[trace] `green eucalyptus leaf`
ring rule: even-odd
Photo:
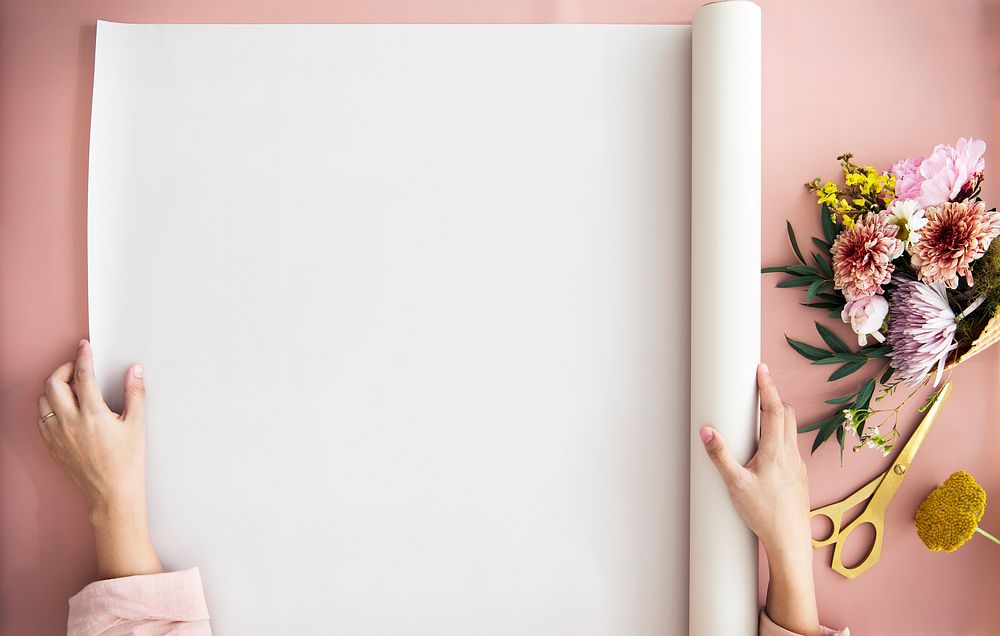
[[[819,248],[828,254],[832,248],[832,244],[815,237],[812,237],[812,242]]]
[[[797,274],[804,276],[821,276],[820,272],[815,268],[805,265],[794,265],[787,268]]]
[[[812,285],[812,283],[818,280],[816,276],[802,276],[800,277],[795,277],[780,281],[775,285],[779,288],[785,288],[807,286]]]
[[[840,310],[840,306],[834,303],[828,302],[814,302],[810,303],[800,303],[800,305],[809,307],[825,309],[835,309]]]
[[[854,407],[858,409],[864,408],[868,408],[874,392],[876,384],[875,378],[871,378],[861,389],[855,402]]]
[[[824,402],[835,405],[839,404],[843,404],[850,401],[854,400],[858,393],[852,393],[852,394],[829,399]]]
[[[788,236],[792,247],[794,252],[799,260],[803,265],[807,264],[797,243],[794,231],[790,222],[786,220],[786,224]]]
[[[882,375],[879,381],[882,385],[887,384],[890,380],[894,371],[894,370],[890,365]]]
[[[825,421],[823,427],[819,429],[813,444],[811,451],[813,453],[835,432],[838,427],[842,428],[842,417],[839,413]]]
[[[886,344],[877,347],[865,348],[860,351],[869,358],[885,358],[891,351],[891,345]]]
[[[833,272],[829,263],[822,257],[816,253],[812,253],[813,258],[817,264],[817,270],[823,275],[829,279],[833,279]]]
[[[832,245],[836,239],[837,231],[836,225],[831,218],[831,212],[827,206],[824,203],[821,207],[821,218],[823,231],[826,242]]]
[[[834,381],[852,374],[856,372],[865,366],[866,361],[857,361],[855,362],[850,362],[844,365],[832,373],[828,379],[828,381]]]
[[[815,361],[829,357],[832,352],[790,338],[785,336],[788,343],[796,352],[810,360]]]
[[[826,285],[828,282],[822,279],[818,279],[812,283],[807,290],[806,301],[809,302],[813,300],[822,287]]]
[[[839,421],[843,419],[841,411],[837,411],[836,413],[828,417],[805,426],[798,429],[798,433],[804,433],[825,428],[830,422],[830,421],[835,419]]]
[[[815,365],[829,365],[842,364],[846,362],[845,360],[838,355],[834,355],[832,356],[813,361],[812,364]]]
[[[819,334],[832,351],[839,353],[851,353],[850,347],[828,328],[818,322],[815,322],[816,329]]]

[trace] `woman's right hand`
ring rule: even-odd
[[[757,380],[761,409],[759,446],[752,459],[744,466],[733,456],[721,435],[713,428],[705,426],[699,432],[707,452],[727,485],[733,504],[749,528],[757,535],[767,555],[770,575],[766,611],[771,620],[792,632],[808,635],[820,633],[814,589],[807,472],[798,450],[796,421],[792,407],[782,402],[766,364],[757,367]]]

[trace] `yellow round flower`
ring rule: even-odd
[[[914,519],[919,537],[929,549],[935,551],[944,550],[950,552],[962,546],[976,533],[980,521],[985,511],[986,495],[983,489],[972,476],[964,471],[959,471],[954,473],[939,487],[934,490],[917,508]]]

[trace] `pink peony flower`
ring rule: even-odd
[[[892,171],[896,178],[896,197],[902,199],[915,199],[922,208],[956,200],[966,186],[973,186],[980,179],[985,166],[984,154],[986,149],[986,143],[981,140],[960,138],[954,147],[944,144],[937,145],[930,156],[908,158],[894,164]]]
[[[909,199],[916,200],[920,195],[920,186],[923,179],[919,172],[920,165],[926,159],[925,155],[903,159],[892,166],[891,171],[896,176],[896,181],[895,192],[897,199]]]
[[[889,309],[889,302],[882,295],[874,295],[851,300],[846,304],[841,314],[843,322],[850,324],[853,330],[858,336],[858,344],[863,347],[867,345],[867,336],[871,335],[877,342],[884,342],[885,338],[880,331]]]
[[[911,263],[920,281],[928,283],[943,283],[951,289],[957,288],[960,276],[964,276],[968,285],[974,284],[969,264],[983,256],[994,238],[1000,235],[1000,214],[995,210],[988,210],[982,201],[967,201],[962,203],[946,203],[925,209],[925,217],[928,222],[920,231],[920,240],[910,248]]]
[[[887,222],[888,216],[883,213],[870,213],[852,227],[841,231],[830,250],[833,259],[834,287],[843,291],[848,300],[856,299],[883,293],[882,285],[887,284],[890,280],[894,267],[891,261],[902,253],[904,248],[903,243],[896,236],[900,228]]]

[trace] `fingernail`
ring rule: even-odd
[[[760,365],[762,369],[766,374],[770,375],[770,373],[769,368],[767,364],[762,362]]]
[[[707,444],[711,442],[714,437],[714,432],[711,428],[707,427],[703,427],[700,431],[700,436],[703,444]]]
[[[135,378],[142,379],[143,377],[143,368],[141,364],[136,364],[133,368],[133,374]]]
[[[87,339],[81,339],[78,345],[79,348],[82,348],[88,344],[88,343]]]

